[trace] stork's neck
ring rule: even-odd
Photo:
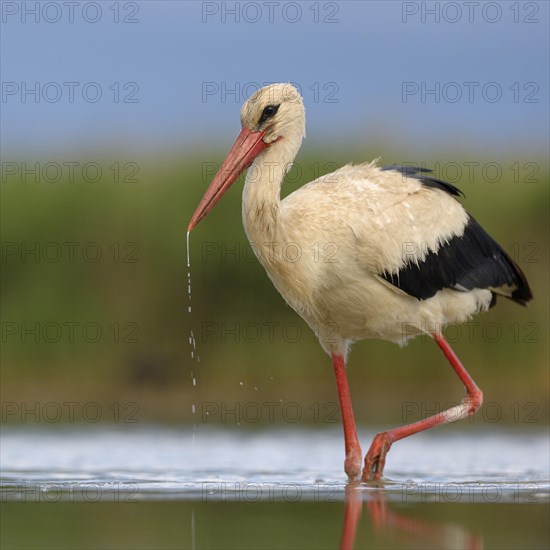
[[[281,223],[281,187],[285,176],[292,165],[301,141],[282,139],[269,146],[254,162],[247,172],[243,193],[243,224],[250,242],[259,243],[271,242],[282,236],[283,227]]]

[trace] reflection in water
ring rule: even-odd
[[[454,523],[438,523],[421,519],[393,510],[383,489],[363,491],[360,483],[352,483],[345,488],[345,511],[340,546],[340,550],[353,550],[364,503],[375,532],[379,533],[384,536],[388,535],[393,539],[401,539],[409,546],[426,548],[430,547],[443,549],[466,548],[470,550],[480,550],[484,548],[483,537],[464,528]]]
[[[362,493],[356,488],[354,483],[350,483],[345,491],[345,509],[344,520],[340,545],[340,550],[352,550],[354,547],[358,524],[361,516],[361,511],[363,499]]]

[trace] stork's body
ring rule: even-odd
[[[243,107],[241,115],[243,130],[201,202],[189,226],[189,231],[206,215],[240,173],[253,162],[246,179],[243,194],[243,225],[253,248],[273,283],[285,299],[307,322],[333,360],[339,391],[346,442],[346,471],[352,479],[360,474],[361,450],[357,439],[345,371],[346,356],[350,344],[355,340],[377,338],[401,343],[422,333],[432,335],[465,385],[468,396],[462,404],[445,414],[377,435],[365,460],[363,480],[378,479],[382,474],[386,454],[392,442],[435,425],[459,419],[476,410],[481,403],[482,395],[441,335],[442,328],[449,323],[460,323],[493,305],[497,293],[524,304],[532,298],[529,287],[520,269],[463,208],[456,198],[460,193],[455,187],[412,168],[381,169],[375,163],[345,166],[308,184],[281,200],[281,186],[305,135],[305,116],[301,97],[291,85],[274,85],[261,89]]]
[[[469,218],[461,205],[445,191],[424,186],[420,180],[406,177],[395,171],[382,171],[372,163],[358,166],[348,166],[308,184],[281,201],[262,192],[268,187],[255,180],[246,182],[243,197],[243,219],[245,230],[271,280],[285,299],[306,321],[316,333],[325,350],[330,353],[345,354],[349,343],[355,340],[377,338],[400,342],[424,332],[432,332],[450,323],[462,322],[475,313],[488,307],[492,298],[491,290],[475,289],[465,293],[444,289],[423,301],[404,292],[383,278],[384,273],[399,274],[409,262],[421,262],[429,250],[437,250],[466,226]]]

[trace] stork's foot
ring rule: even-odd
[[[391,436],[387,432],[383,432],[376,435],[365,458],[362,479],[363,482],[378,481],[382,477],[385,464],[386,455],[390,449],[392,442]]]
[[[345,472],[348,475],[349,481],[358,481],[361,477],[362,453],[361,449],[362,448],[358,447],[351,450],[347,453],[344,465]]]

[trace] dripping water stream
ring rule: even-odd
[[[197,385],[196,375],[194,363],[200,363],[200,358],[197,352],[195,335],[191,327],[188,341],[189,341],[191,360],[191,366],[190,375],[194,389]],[[187,278],[188,300],[188,304],[187,308],[188,314],[191,319],[192,313],[192,298],[191,275],[190,252],[190,232],[187,232],[186,236],[187,268]],[[196,405],[193,400],[191,407],[191,411],[193,415],[193,443],[194,445],[196,434],[196,421],[195,417],[196,411]]]

